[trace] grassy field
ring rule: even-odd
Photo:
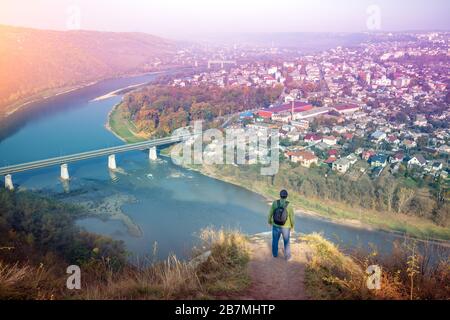
[[[132,143],[144,141],[146,137],[142,137],[137,134],[137,130],[134,124],[127,118],[123,115],[123,111],[120,104],[114,107],[109,116],[108,122],[109,128],[113,133],[128,143]]]

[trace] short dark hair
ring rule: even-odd
[[[287,191],[283,189],[283,190],[280,191],[280,196],[283,200],[284,199],[288,197],[288,193]]]

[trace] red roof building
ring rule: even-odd
[[[393,162],[398,162],[403,161],[404,157],[404,154],[401,152],[399,152],[395,154],[393,158]]]
[[[273,114],[276,114],[284,112],[291,112],[293,108],[294,113],[299,112],[307,111],[313,109],[312,105],[307,103],[296,101],[297,102],[290,103],[286,103],[279,106],[270,108],[262,109],[257,112],[258,115],[264,118],[271,118]]]
[[[326,162],[324,163],[331,164],[337,160],[337,157],[334,155],[330,155],[328,159],[324,161]]]
[[[259,110],[257,113],[257,115],[263,118],[267,118],[269,119],[271,118],[273,113],[270,111],[263,110]]]
[[[311,142],[320,141],[322,140],[322,136],[312,133],[308,133],[307,135],[306,133],[304,140],[307,141]]]
[[[391,135],[389,136],[388,136],[387,140],[389,141],[387,142],[394,143],[399,143],[400,141],[396,136],[392,135]]]
[[[374,151],[370,150],[368,151],[363,151],[362,155],[362,159],[366,160],[366,161],[370,159],[370,158],[376,154]]]
[[[359,110],[360,108],[358,105],[354,104],[339,104],[341,105],[336,105],[332,107],[338,112],[341,113],[349,113],[354,112]]]
[[[328,150],[327,154],[330,156],[337,156],[338,152],[336,149],[331,149],[329,150]]]
[[[353,134],[351,133],[344,133],[343,136],[343,138],[347,140],[351,140],[353,138]]]

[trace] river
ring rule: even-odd
[[[109,173],[106,157],[69,164],[71,179],[69,183],[62,183],[59,179],[59,167],[52,167],[12,175],[18,190],[32,190],[67,202],[83,204],[91,214],[109,213],[109,216],[85,218],[76,222],[82,227],[89,231],[110,236],[115,239],[122,240],[133,257],[152,256],[162,260],[172,253],[181,258],[189,257],[192,246],[198,243],[198,232],[205,227],[238,229],[245,233],[250,234],[268,231],[267,221],[268,204],[263,197],[242,188],[204,176],[177,166],[168,159],[161,156],[157,162],[149,161],[147,153],[138,151],[116,155],[119,172]],[[108,80],[31,105],[0,126],[0,165],[3,166],[123,144],[119,139],[105,128],[108,113],[121,97],[115,96],[102,100],[92,101],[98,97],[121,88],[154,80],[155,74]],[[322,232],[325,237],[345,248],[360,246],[367,249],[374,245],[382,252],[390,253],[394,241],[403,238],[390,233],[353,228],[333,223],[329,221],[305,215],[296,217],[297,231],[305,233]]]

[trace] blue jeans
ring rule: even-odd
[[[272,251],[273,257],[277,257],[278,255],[278,245],[281,234],[283,236],[284,246],[284,255],[287,260],[291,257],[290,246],[290,228],[286,228],[280,227],[274,225],[273,227],[272,234]]]

